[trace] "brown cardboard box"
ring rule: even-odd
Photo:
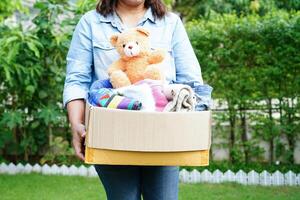
[[[92,164],[145,165],[156,165],[201,166],[209,165],[209,150],[211,143],[211,111],[178,113],[170,112],[155,112],[133,111],[95,107],[91,106],[87,102],[86,109],[85,123],[87,128],[85,162]]]

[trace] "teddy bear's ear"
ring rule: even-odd
[[[140,27],[136,28],[137,31],[142,34],[148,37],[150,33],[149,32],[149,31],[143,28]]]
[[[110,39],[111,44],[114,46],[116,46],[117,41],[118,39],[118,35],[112,35]]]

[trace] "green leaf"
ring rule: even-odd
[[[17,36],[13,36],[11,37],[10,37],[5,40],[5,44],[4,45],[6,46],[15,41],[19,39]]]
[[[35,89],[35,87],[31,85],[29,85],[26,87],[26,91],[31,92],[29,93],[34,93]]]
[[[47,8],[47,4],[44,2],[37,2],[34,4],[34,8],[41,9],[39,10],[46,9]]]
[[[48,96],[47,92],[43,91],[40,91],[39,93],[39,97],[42,99],[46,98]]]
[[[27,45],[28,46],[30,50],[34,52],[35,56],[39,58],[40,57],[40,53],[39,50],[35,44],[31,42],[28,42]]]
[[[33,129],[37,128],[40,124],[40,122],[38,121],[34,121],[31,125],[31,126]]]
[[[20,111],[8,111],[10,112],[6,112],[2,114],[2,118],[0,122],[1,125],[5,125],[10,129],[12,129],[18,126],[21,126],[23,123],[23,113]]]

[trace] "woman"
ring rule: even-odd
[[[150,32],[150,43],[153,48],[163,48],[167,50],[169,59],[166,62],[167,67],[165,75],[168,81],[198,81],[202,83],[200,67],[192,48],[182,22],[178,16],[172,13],[167,13],[165,5],[159,0],[102,0],[97,5],[96,10],[86,13],[80,20],[74,32],[67,58],[67,71],[64,90],[64,105],[67,107],[68,115],[73,135],[73,144],[77,157],[84,161],[84,152],[83,143],[85,135],[84,118],[85,99],[87,98],[87,93],[91,84],[95,80],[108,78],[106,70],[111,63],[118,58],[118,54],[109,41],[110,36],[116,33],[119,33],[129,28],[140,26],[147,28]],[[144,200],[176,200],[178,197],[178,167],[166,166],[124,166],[96,165],[95,168],[104,186],[108,200],[140,200],[142,195]]]

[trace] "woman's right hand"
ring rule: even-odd
[[[84,143],[85,139],[86,131],[84,124],[84,119],[85,103],[83,99],[76,99],[67,103],[68,116],[69,122],[70,120],[72,134],[73,136],[72,141],[73,147],[75,151],[77,157],[83,161],[84,161],[84,157],[85,149]]]
[[[84,145],[86,133],[85,126],[83,124],[79,123],[77,124],[71,125],[72,133],[73,137],[72,140],[73,147],[75,151],[76,156],[83,161],[84,161],[85,149],[85,145]]]

